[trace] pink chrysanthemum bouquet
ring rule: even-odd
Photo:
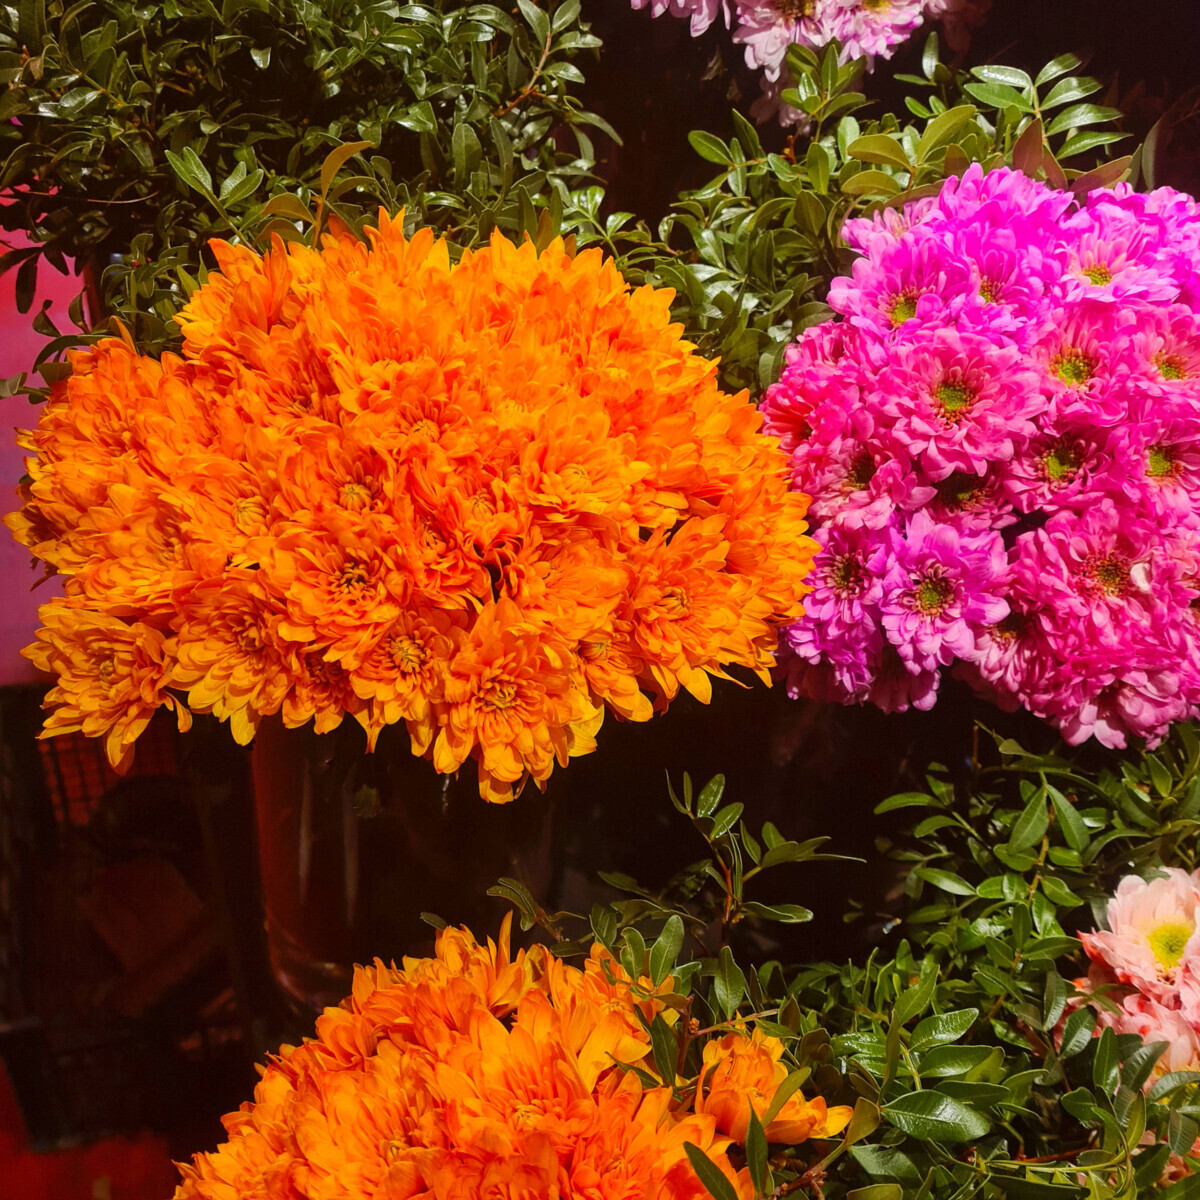
[[[851,277],[835,280],[828,301],[842,319],[810,329],[788,352],[786,369],[763,401],[768,425],[791,455],[794,487],[810,495],[822,545],[804,618],[785,632],[788,680],[793,694],[895,710],[933,706],[943,667],[950,663],[982,693],[1009,709],[1022,705],[1059,727],[1071,744],[1091,737],[1121,747],[1131,734],[1158,741],[1172,722],[1200,711],[1200,205],[1170,188],[1139,195],[1124,187],[1093,192],[1082,202],[1006,168],[987,174],[975,165],[933,197],[846,224],[843,238],[862,253]]]

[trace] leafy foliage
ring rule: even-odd
[[[808,133],[769,153],[753,125],[735,111],[733,140],[693,131],[692,148],[721,170],[706,186],[685,194],[654,231],[633,213],[609,211],[603,187],[587,177],[594,163],[593,132],[616,136],[572,91],[584,79],[577,62],[599,44],[580,21],[578,0],[520,0],[515,17],[492,5],[441,0],[422,6],[351,0],[320,6],[295,0],[183,0],[143,8],[127,0],[39,1],[0,11],[0,78],[9,84],[2,109],[21,123],[0,128],[0,188],[19,188],[21,200],[0,212],[5,227],[30,231],[39,245],[0,257],[0,269],[17,269],[20,295],[31,298],[37,260],[108,264],[90,307],[119,317],[147,350],[163,349],[175,339],[170,317],[203,274],[202,243],[216,235],[262,244],[269,235],[313,237],[330,217],[359,230],[381,206],[443,231],[457,248],[476,245],[496,229],[543,244],[560,233],[610,253],[630,281],[675,289],[674,313],[704,354],[720,358],[723,384],[756,391],[776,378],[785,347],[804,327],[830,317],[823,298],[830,279],[850,263],[838,235],[844,219],[926,194],[972,161],[1013,164],[1062,186],[1091,187],[1114,181],[1137,165],[1124,158],[1085,172],[1062,162],[1103,151],[1122,136],[1108,128],[1118,110],[1082,102],[1101,87],[1071,54],[1055,60],[1033,79],[1003,66],[956,72],[939,60],[936,34],[929,37],[906,124],[892,113],[874,118],[860,86],[862,63],[838,66],[836,43],[821,53],[793,46],[786,63],[796,86],[785,97],[809,117]],[[58,333],[42,313],[38,326],[50,339],[38,366],[82,338]]]
[[[90,296],[93,313],[116,314],[148,349],[162,348],[176,336],[171,318],[203,267],[202,245],[213,236],[263,242],[270,234],[296,238],[303,223],[333,217],[357,229],[379,211],[406,208],[411,225],[432,225],[461,247],[485,242],[492,228],[538,231],[539,205],[585,180],[595,159],[591,133],[607,127],[570,93],[584,78],[577,63],[599,44],[580,21],[580,0],[520,0],[514,15],[494,5],[438,0],[404,6],[387,0],[170,0],[160,5],[128,0],[34,0],[0,10],[0,188],[15,201],[0,208],[0,225],[29,234],[36,244],[0,257],[0,270],[16,268],[19,301],[29,307],[39,260],[103,271]]]
[[[824,857],[823,839],[794,843],[769,824],[752,835],[741,803],[727,801],[721,776],[695,792],[687,778],[672,800],[709,852],[658,891],[618,874],[603,877],[625,897],[593,908],[582,933],[567,934],[583,917],[543,911],[518,881],[506,880],[497,891],[515,902],[526,928],[541,924],[558,954],[578,954],[598,939],[631,971],[674,980],[673,1003],[687,1018],[660,1031],[662,1061],[678,1063],[681,1093],[694,1084],[703,1038],[745,1022],[786,1040],[789,1087],[813,1087],[830,1102],[855,1105],[855,1120],[837,1141],[755,1150],[747,1140],[748,1161],[758,1154],[760,1195],[803,1193],[874,1200],[920,1197],[1123,1197],[1154,1190],[1171,1150],[1187,1153],[1200,1130],[1194,1094],[1200,1075],[1165,1075],[1143,1092],[1165,1047],[1107,1031],[1096,1037],[1094,1011],[1077,1005],[1072,978],[1083,970],[1075,929],[1089,926],[1121,876],[1167,863],[1193,867],[1200,820],[1200,731],[1183,724],[1157,752],[1111,756],[1091,771],[1063,753],[1037,755],[1008,740],[972,763],[969,776],[953,783],[943,767],[931,768],[927,790],[892,796],[877,812],[911,812],[917,823],[901,837],[879,843],[904,868],[903,909],[888,916],[899,937],[887,954],[878,946],[864,964],[819,963],[785,969],[777,960],[751,964],[734,946],[762,944],[763,922],[808,920],[812,913],[794,904],[768,907],[746,898],[746,886],[763,870]]]
[[[566,214],[582,245],[601,244],[616,256],[627,276],[677,290],[676,315],[704,354],[720,357],[723,381],[731,388],[761,389],[778,377],[785,346],[805,328],[833,315],[823,301],[830,279],[848,268],[851,257],[838,236],[845,219],[925,196],[975,161],[989,168],[1006,163],[1058,186],[1084,190],[1113,183],[1135,169],[1130,157],[1086,169],[1063,163],[1105,149],[1123,135],[1108,128],[1079,132],[1086,126],[1109,125],[1121,115],[1117,109],[1069,102],[1098,92],[1100,81],[1073,73],[1085,65],[1075,54],[1054,59],[1032,81],[1020,70],[989,66],[958,72],[940,61],[936,33],[924,44],[923,75],[899,77],[920,92],[906,100],[913,119],[906,123],[893,113],[869,117],[871,104],[858,88],[863,64],[838,65],[836,42],[820,53],[792,45],[786,63],[796,87],[784,91],[784,100],[809,116],[808,133],[790,140],[783,153],[767,153],[754,126],[734,112],[735,137],[728,143],[704,130],[691,133],[694,150],[721,170],[706,186],[683,196],[654,236],[629,213],[613,213],[602,219],[599,189],[584,189]]]

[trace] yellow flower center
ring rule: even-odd
[[[951,511],[960,511],[970,508],[982,495],[984,488],[984,480],[977,476],[956,472],[935,486],[940,500]]]
[[[1098,264],[1090,268],[1085,268],[1083,273],[1093,285],[1100,286],[1107,286],[1112,280],[1112,274],[1105,264]]]
[[[1163,379],[1170,381],[1177,381],[1188,377],[1182,357],[1163,354],[1158,356],[1155,363]]]
[[[419,671],[425,663],[427,655],[425,648],[420,642],[410,636],[399,636],[392,639],[390,647],[391,658],[397,669],[403,673],[414,673]]]
[[[1043,455],[1041,460],[1042,468],[1047,478],[1056,483],[1067,482],[1075,476],[1079,466],[1078,457],[1067,444],[1060,442],[1051,446]]]
[[[942,612],[952,596],[954,588],[950,580],[935,576],[927,576],[919,582],[914,594],[915,604],[918,610],[927,615],[936,615]]]
[[[862,490],[868,487],[876,472],[876,467],[870,455],[864,452],[854,459],[850,466],[845,479],[845,486],[847,490],[852,491]]]
[[[688,594],[683,588],[671,587],[664,590],[661,606],[667,613],[676,614],[686,611],[689,607],[690,601]]]
[[[843,594],[855,593],[860,590],[864,579],[864,574],[861,563],[855,555],[847,554],[836,559],[829,572],[830,583],[834,591]]]
[[[1193,931],[1192,927],[1181,922],[1168,922],[1154,929],[1148,936],[1149,946],[1157,961],[1166,972],[1172,970],[1179,964],[1188,941]]]
[[[816,0],[773,0],[773,5],[778,13],[786,20],[795,21],[812,15],[815,7]]]
[[[343,568],[338,577],[338,586],[343,592],[354,593],[360,592],[367,587],[369,580],[369,573],[366,565],[352,559]]]
[[[1129,572],[1127,563],[1118,556],[1112,555],[1091,559],[1084,570],[1099,591],[1110,596],[1119,596],[1125,589],[1128,582]]]
[[[411,436],[416,437],[423,437],[433,440],[437,440],[440,434],[440,430],[437,424],[430,419],[426,418],[419,421],[414,424],[411,431]]]
[[[981,280],[979,288],[979,296],[987,303],[994,303],[998,301],[1000,293],[1000,287],[998,283],[990,279],[985,278]]]
[[[232,514],[234,525],[242,533],[249,534],[264,523],[266,518],[266,507],[261,498],[257,497],[239,498],[233,505]]]
[[[910,290],[892,297],[888,304],[887,309],[890,323],[893,328],[897,328],[907,320],[915,318],[917,310],[917,295],[915,291]]]
[[[373,497],[373,490],[363,482],[350,480],[343,484],[339,494],[339,501],[342,507],[351,511],[360,511],[366,508],[371,504]]]
[[[936,386],[933,392],[934,403],[946,420],[957,421],[971,404],[974,397],[971,389],[961,383],[947,381]]]
[[[511,680],[503,680],[485,685],[484,692],[482,699],[484,706],[490,709],[501,711],[506,710],[516,705],[519,699],[519,689],[517,683]]]
[[[1058,378],[1069,386],[1083,386],[1091,379],[1095,371],[1096,364],[1095,360],[1080,350],[1067,347],[1051,363],[1052,369]]]
[[[1171,447],[1160,445],[1150,446],[1147,455],[1146,473],[1148,477],[1159,480],[1167,480],[1179,474],[1180,467]]]

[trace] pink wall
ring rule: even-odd
[[[54,585],[47,582],[31,593],[30,586],[39,575],[30,565],[29,551],[16,543],[6,529],[0,528],[0,686],[42,678],[18,651],[32,640],[37,625],[36,608],[54,594]],[[0,277],[0,379],[29,369],[45,339],[31,330],[31,318],[46,297],[55,301],[50,313],[60,329],[71,328],[65,308],[80,289],[78,277],[58,275],[52,268],[44,267],[39,277],[37,297],[31,313],[18,314],[15,301],[15,270]],[[39,411],[23,396],[0,399],[0,511],[7,512],[18,507],[15,488],[23,472],[24,452],[16,445],[14,430],[34,424]],[[20,244],[15,238],[8,244],[14,247]]]

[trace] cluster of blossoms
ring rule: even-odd
[[[558,241],[543,253],[500,238],[455,266],[428,230],[406,241],[400,223],[382,219],[369,247],[348,236],[327,238],[323,249],[279,244],[265,256],[216,243],[219,266],[182,313],[184,355],[152,360],[116,338],[73,357],[73,375],[57,386],[31,435],[25,509],[6,518],[16,537],[65,580],[65,597],[43,606],[38,640],[25,654],[56,677],[46,731],[104,736],[113,765],[123,764],[156,708],[216,713],[244,745],[266,714],[325,733],[351,714],[374,742],[382,727],[405,721],[414,751],[448,774],[475,757],[484,798],[503,802],[529,777],[543,784],[557,762],[591,750],[606,707],[625,720],[644,721],[684,689],[707,702],[713,677],[735,663],[769,680],[779,625],[798,616],[815,544],[804,536],[806,499],[789,492],[786,459],[745,395],[728,396],[668,317],[669,293],[630,288],[598,251],[571,256]]]
[[[813,328],[789,349],[785,372],[763,401],[768,425],[791,455],[796,488],[810,494],[822,544],[805,618],[786,632],[792,693],[847,703],[870,701],[889,711],[934,704],[941,666],[952,663],[982,693],[1008,709],[1022,705],[1058,726],[1071,744],[1094,736],[1107,746],[1124,746],[1130,734],[1157,740],[1172,722],[1200,711],[1200,205],[1170,188],[1137,195],[1126,187],[1092,192],[1082,202],[1006,168],[983,174],[975,165],[935,196],[847,223],[842,236],[863,254],[849,278],[835,279],[828,302],[844,319]]]
[[[1175,868],[1162,868],[1149,882],[1136,876],[1125,876],[1107,907],[1107,930],[1080,934],[1091,964],[1088,977],[1076,981],[1077,989],[1086,996],[1102,989],[1107,995],[1107,1003],[1095,1005],[1098,1031],[1111,1027],[1117,1035],[1135,1035],[1145,1043],[1167,1044],[1145,1085],[1147,1092],[1165,1073],[1200,1071],[1200,871],[1191,873]],[[1192,1172],[1185,1160],[1173,1154],[1169,1175],[1175,1178]],[[1192,1154],[1200,1154],[1199,1143]]]
[[[752,110],[759,120],[778,114],[785,125],[802,121],[802,114],[779,102],[785,83],[783,66],[787,50],[792,43],[818,50],[836,39],[840,44],[843,63],[858,58],[887,58],[926,21],[940,22],[948,43],[956,51],[966,51],[971,28],[981,24],[991,5],[991,0],[632,0],[633,9],[649,8],[655,17],[667,13],[689,19],[692,36],[700,36],[720,17],[731,31],[733,41],[744,46],[746,63],[752,70],[762,69],[762,96]]]
[[[584,1196],[602,1200],[707,1200],[708,1194],[689,1163],[684,1145],[696,1145],[711,1158],[741,1200],[756,1193],[747,1167],[735,1168],[725,1151],[746,1138],[751,1106],[761,1119],[786,1073],[778,1039],[738,1029],[706,1042],[699,1077],[680,1101],[671,1079],[658,1084],[648,1027],[658,1014],[671,1026],[679,1015],[657,997],[671,992],[670,977],[656,989],[647,977],[634,983],[613,958],[596,945],[581,970],[537,948],[511,956],[506,925],[498,944],[478,945],[466,931],[443,930],[433,959],[405,959],[402,968],[357,968],[351,997],[317,1020],[317,1039],[282,1049],[256,1087],[255,1100],[224,1119],[230,1141],[186,1167],[174,1200],[238,1200],[243,1197],[379,1197],[466,1200],[487,1196],[542,1198]],[[791,1144],[840,1132],[852,1111],[793,1093],[765,1131],[770,1142]]]

